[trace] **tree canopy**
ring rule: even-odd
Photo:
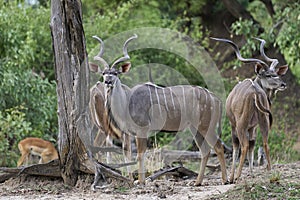
[[[298,1],[262,0],[191,0],[166,1],[152,0],[147,1],[137,0],[115,1],[102,0],[104,1],[82,0],[84,33],[85,33],[87,51],[91,61],[99,44],[92,39],[92,35],[97,35],[107,41],[115,35],[131,30],[141,30],[138,28],[152,27],[172,30],[182,34],[181,40],[191,42],[209,53],[215,60],[222,75],[226,91],[229,91],[239,78],[244,78],[242,71],[241,63],[236,62],[232,53],[223,47],[216,46],[208,37],[215,36],[229,38],[237,42],[242,46],[241,51],[245,57],[254,57],[258,55],[259,44],[251,38],[255,37],[264,38],[267,42],[266,47],[274,57],[281,56],[283,62],[287,62],[290,68],[289,83],[300,82],[299,54],[300,50],[300,34],[298,30],[300,25],[300,6]],[[28,136],[36,136],[55,142],[57,138],[58,127],[57,116],[57,102],[53,55],[49,25],[50,21],[50,2],[39,0],[33,5],[29,5],[27,1],[12,1],[0,0],[1,7],[0,14],[0,81],[0,153],[2,158],[0,162],[0,166],[15,166],[18,157],[17,144],[20,140]],[[131,53],[133,69],[149,63],[158,63],[157,68],[167,66],[175,71],[168,70],[164,72],[153,70],[154,82],[161,85],[174,84],[174,75],[181,74],[176,80],[186,80],[190,84],[206,86],[206,82],[190,63],[174,53],[153,48],[137,49]],[[286,96],[278,94],[281,102],[274,105],[275,112],[283,115],[286,119],[278,119],[276,128],[277,135],[270,141],[274,143],[272,147],[274,156],[284,159],[285,152],[291,153],[293,142],[297,139],[299,127],[294,123],[298,116],[300,103],[296,95],[299,84],[292,87],[293,91]],[[123,76],[123,80],[130,84],[133,79],[144,81],[147,73],[143,68],[133,73],[131,78]],[[223,124],[224,137],[230,142],[228,121]],[[121,50],[121,46],[106,48],[110,56]],[[254,70],[247,70],[246,76],[252,76]],[[275,154],[277,150],[284,147],[281,154]],[[141,44],[149,41],[145,36]],[[91,84],[95,84],[95,79],[91,79]],[[284,141],[279,146],[279,139]]]

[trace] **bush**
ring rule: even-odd
[[[25,114],[26,108],[23,106],[17,106],[0,112],[0,157],[2,158],[0,161],[0,166],[15,166],[20,153],[18,152],[18,148],[17,146],[18,142],[24,138],[24,136],[31,134],[32,130],[32,124],[26,120]]]
[[[14,166],[19,153],[18,152],[17,143],[22,139],[29,136],[41,137],[48,140],[54,140],[56,137],[58,126],[56,109],[57,105],[55,86],[54,82],[49,80],[54,80],[53,58],[50,29],[49,30],[50,9],[42,7],[29,7],[14,1],[4,3],[0,0],[1,7],[0,14],[0,27],[1,31],[0,38],[0,104],[0,143],[1,157],[0,166]]]

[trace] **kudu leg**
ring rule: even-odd
[[[265,153],[267,161],[267,170],[271,170],[271,163],[269,150],[268,139],[269,124],[267,122],[266,116],[263,116],[266,118],[261,118],[260,123],[259,123],[262,136],[263,142],[263,146]]]
[[[256,139],[256,129],[255,127],[250,129],[249,130],[249,148],[247,156],[248,158],[249,166],[250,174],[252,174],[253,170],[254,154],[254,150]]]
[[[106,138],[106,146],[109,147],[113,147],[113,140],[111,136],[109,134]],[[106,155],[106,160],[108,164],[112,163],[112,152],[107,152]]]
[[[137,150],[138,168],[138,180],[139,184],[145,184],[145,173],[144,158],[144,154],[146,150],[147,146],[147,138],[141,137],[141,138],[137,136],[136,139],[137,146]]]
[[[267,161],[267,169],[268,171],[271,170],[271,163],[269,150],[268,139],[268,135],[262,132],[263,145]]]
[[[247,153],[247,152],[249,149],[249,140],[246,134],[246,131],[245,130],[241,131],[243,130],[236,130],[238,131],[237,134],[238,134],[241,147],[241,153],[239,165],[237,171],[236,179],[238,179],[241,175],[244,163]]]
[[[232,163],[230,179],[229,178],[230,183],[233,183],[234,182],[234,178],[236,163],[237,160],[239,155],[239,141],[237,137],[236,138],[236,134],[235,127],[232,127],[232,142],[233,148]]]
[[[92,128],[96,127],[94,128],[97,129],[97,134],[93,142],[93,145],[97,147],[101,147],[105,145],[107,134],[105,134],[105,133],[102,129],[98,128],[95,126]],[[99,162],[101,159],[101,154],[102,154],[101,152],[97,152],[95,156],[95,157]]]
[[[253,170],[254,154],[255,140],[250,140],[249,143],[249,148],[247,156],[248,158],[249,166],[250,174],[252,174]]]
[[[201,134],[197,131],[194,135],[195,135],[195,141],[198,147],[201,152],[202,158],[200,164],[199,173],[195,183],[195,186],[200,186],[202,183],[204,176],[205,169],[207,164],[210,153],[210,147],[207,142]]]
[[[222,180],[223,184],[228,184],[227,172],[226,167],[226,163],[224,153],[224,148],[220,140],[218,140],[214,147],[216,153],[219,160],[222,174]]]
[[[123,139],[122,146],[124,159],[125,163],[131,162],[132,158],[132,154],[131,141],[131,136],[128,134],[123,134]],[[132,180],[133,180],[133,176],[132,174],[131,167],[129,166],[127,166],[127,170],[129,178]]]
[[[216,153],[219,160],[222,174],[222,180],[223,184],[229,183],[228,182],[228,181],[226,169],[226,165],[224,153],[224,148],[220,139],[217,135],[217,134],[214,129],[210,128],[210,129],[206,135],[205,137],[205,141],[212,147],[214,147]]]

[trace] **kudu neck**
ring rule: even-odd
[[[275,91],[274,89],[265,88],[262,83],[261,80],[262,79],[258,76],[257,76],[254,81],[257,85],[259,85],[261,89],[265,92],[268,98],[270,105],[273,97],[274,97]]]

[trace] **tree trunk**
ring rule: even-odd
[[[60,159],[60,166],[61,174],[64,180],[65,184],[74,186],[76,184],[80,167],[80,161],[84,160],[84,155],[86,151],[82,141],[79,136],[85,132],[84,127],[90,127],[90,121],[88,113],[89,91],[89,75],[88,62],[86,50],[84,33],[82,23],[81,0],[59,0],[61,1],[51,0],[51,21],[50,25],[51,29],[53,47],[55,63],[55,72],[57,85],[58,107],[59,132],[58,141],[58,147]]]

